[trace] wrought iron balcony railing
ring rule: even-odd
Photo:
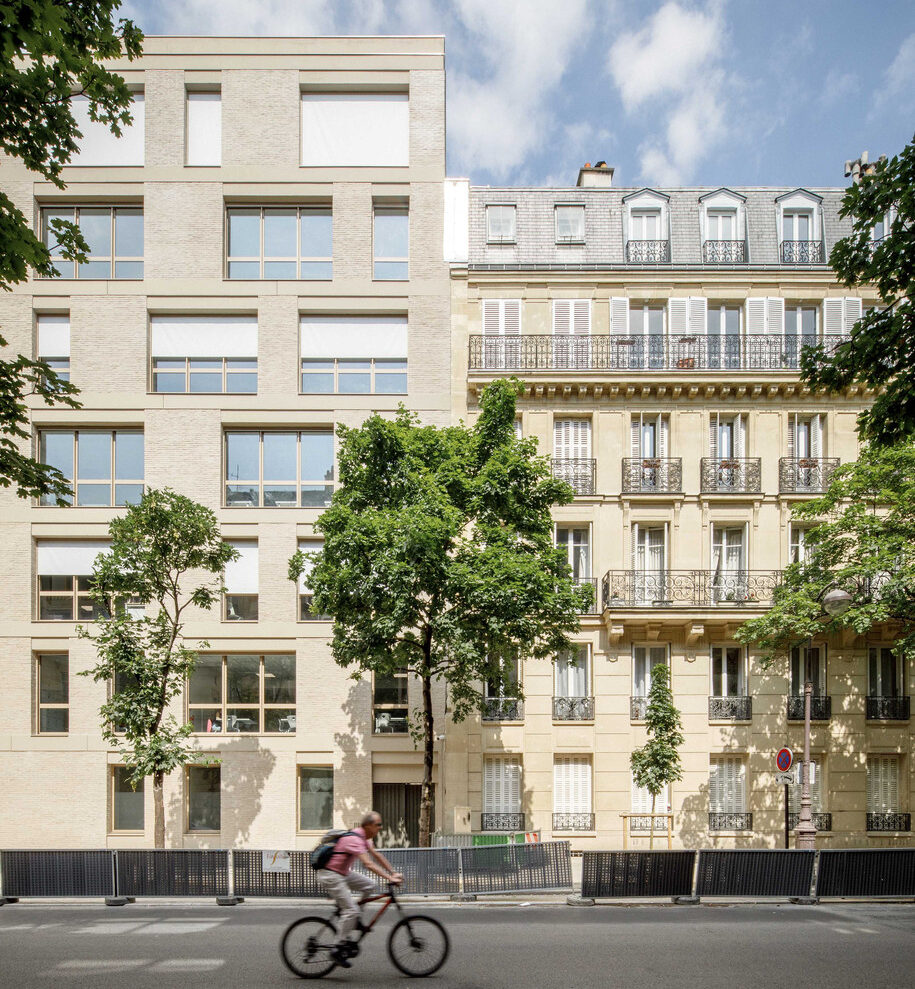
[[[481,831],[523,831],[525,826],[525,817],[524,813],[483,813],[481,817]]]
[[[742,240],[705,240],[703,246],[703,259],[705,263],[716,264],[739,264],[746,263],[747,259],[746,242]]]
[[[785,457],[779,459],[779,492],[784,493],[821,493],[826,490],[840,462],[839,458],[807,458]]]
[[[907,813],[866,813],[866,831],[871,832],[911,832],[911,815]]]
[[[589,577],[573,577],[573,583],[577,585],[588,585],[591,589],[591,603],[579,612],[581,614],[597,614],[599,610],[598,606],[597,583],[597,578]]]
[[[761,493],[761,458],[700,458],[701,489],[703,493]]]
[[[648,704],[648,698],[645,696],[630,696],[630,721],[644,721],[646,717]]]
[[[800,264],[823,263],[824,259],[823,244],[818,240],[783,240],[781,244],[781,262],[788,264]]]
[[[572,487],[575,495],[582,496],[595,495],[596,473],[596,460],[587,458],[552,458],[552,474],[554,478],[565,481]]]
[[[622,458],[622,492],[627,493],[661,493],[678,492],[682,490],[682,458],[638,457],[640,458]]]
[[[827,721],[831,719],[831,696],[812,694],[811,699],[811,721]],[[787,720],[792,721],[804,721],[805,697],[801,695],[789,695],[787,699]]]
[[[594,719],[594,697],[577,696],[575,697],[553,697],[553,721],[590,721]]]
[[[752,721],[752,696],[709,696],[709,721]]]
[[[832,832],[832,817],[831,813],[826,812],[824,813],[812,813],[812,821],[814,826],[818,832]],[[790,831],[796,829],[799,821],[800,813],[789,813],[788,820],[788,826]]]
[[[628,240],[626,246],[626,259],[628,263],[670,263],[670,241],[666,240]]]
[[[752,831],[752,813],[717,813],[709,813],[709,831]]]
[[[900,721],[910,720],[910,698],[906,696],[877,696],[871,695],[866,698],[866,719],[871,720]]]
[[[589,832],[594,830],[595,817],[593,813],[554,813],[552,816],[552,829],[554,832],[559,831],[585,831]]]
[[[520,721],[524,720],[523,702],[517,699],[503,698],[488,698],[484,700],[481,715],[483,721]]]
[[[601,591],[603,608],[665,607],[766,607],[772,604],[775,588],[780,580],[780,571],[746,570],[728,572],[704,570],[671,571],[610,570],[603,576]]]
[[[651,814],[639,815],[633,815],[628,817],[628,824],[630,833],[635,832],[649,832],[653,830],[657,835],[667,830],[669,820],[671,816],[666,812],[657,811],[653,817]],[[652,821],[654,821],[654,826],[652,829]]]
[[[473,334],[469,342],[469,370],[474,371],[582,371],[645,371],[668,370],[683,372],[702,370],[725,371],[736,370],[786,371],[799,369],[801,352],[804,346],[823,343],[829,353],[849,338],[842,336],[818,337],[798,335],[718,335],[702,334],[682,336],[624,334],[584,335],[524,334],[518,335]]]

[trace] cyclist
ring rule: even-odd
[[[391,884],[397,885],[402,881],[402,877],[382,854],[375,849],[373,842],[382,825],[381,815],[373,810],[364,816],[359,827],[339,838],[333,854],[325,867],[317,871],[316,878],[340,909],[341,920],[338,938],[331,956],[338,966],[350,969],[349,950],[350,937],[360,917],[359,905],[353,897],[354,891],[361,898],[371,894],[375,888],[373,881],[360,873],[351,871],[354,862],[357,858],[369,870]]]

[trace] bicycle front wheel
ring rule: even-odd
[[[288,927],[281,938],[280,950],[284,963],[290,971],[301,978],[319,978],[330,972],[336,964],[331,955],[336,939],[336,927],[323,917],[312,916],[299,919]]]
[[[423,977],[431,975],[440,969],[447,959],[450,948],[449,938],[443,926],[437,920],[420,914],[402,918],[393,928],[388,940],[388,953],[393,964],[404,974],[411,977]]]

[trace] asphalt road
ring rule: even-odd
[[[428,982],[440,989],[515,989],[614,989],[618,987],[733,989],[795,985],[819,989],[912,987],[915,968],[915,904],[824,904],[808,907],[789,905],[580,907],[463,905],[408,907],[433,914],[449,928],[453,951],[443,970]],[[287,923],[310,909],[250,902],[233,908],[136,903],[119,909],[87,904],[64,907],[25,902],[0,908],[0,987],[144,988],[149,987],[289,987],[300,983],[286,971],[278,955],[278,939]],[[390,925],[386,917],[367,939],[364,951],[349,971],[337,970],[322,982],[338,987],[403,986],[409,984],[390,964],[384,947]]]

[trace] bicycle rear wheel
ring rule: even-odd
[[[301,978],[319,978],[330,972],[337,965],[330,955],[336,940],[337,932],[335,926],[323,917],[308,916],[294,922],[285,930],[280,943],[280,950],[284,963],[290,971]]]
[[[416,977],[428,976],[439,970],[447,959],[450,948],[449,938],[443,926],[435,919],[422,915],[411,915],[400,920],[393,928],[388,940],[388,951],[390,959],[397,968],[407,976]]]

